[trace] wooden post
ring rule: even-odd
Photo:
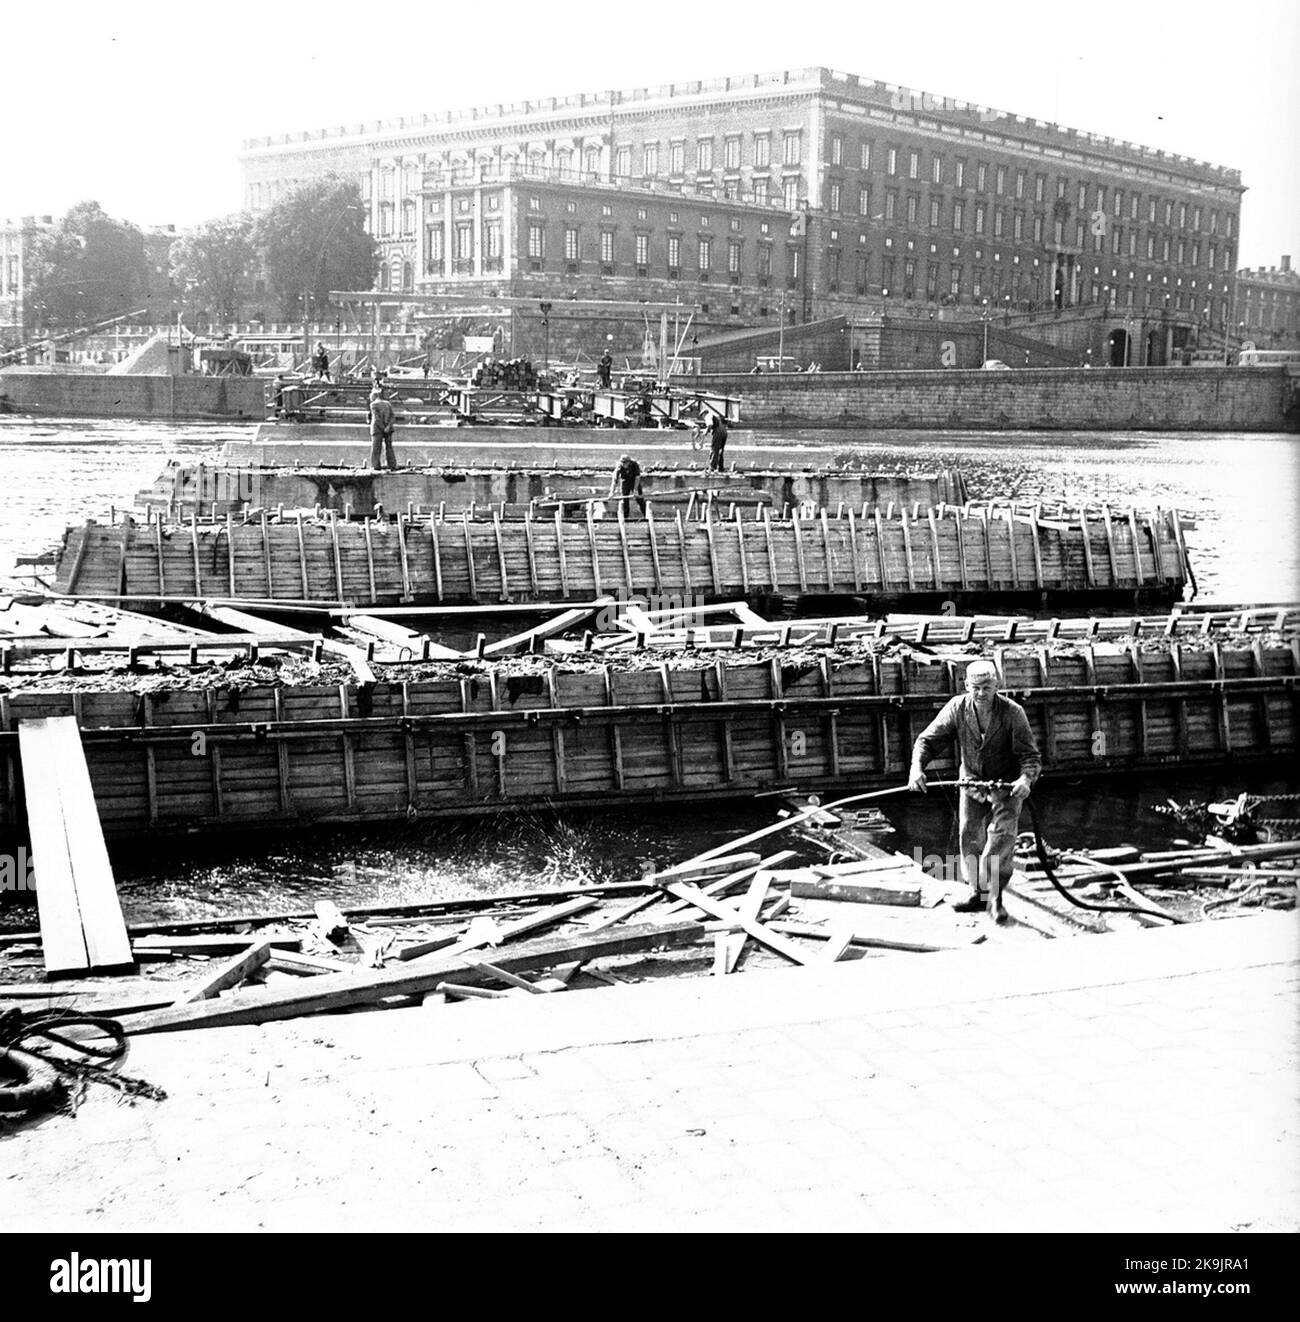
[[[369,591],[369,602],[373,604],[377,603],[376,582],[370,516],[365,516],[363,523]]]
[[[887,558],[885,548],[884,527],[880,510],[877,508],[874,512],[874,522],[876,537],[876,546],[878,566],[880,578],[880,587],[883,592],[888,590]]]
[[[429,517],[429,528],[435,583],[435,589],[438,600],[443,601],[444,595],[439,540],[439,524],[431,510]]]
[[[663,585],[659,550],[652,508],[647,504],[646,523],[650,546],[653,569],[653,574],[656,594],[663,595]]]
[[[771,522],[769,510],[765,505],[762,510],[765,535],[765,542],[772,589],[775,592],[779,590],[778,582],[777,561],[773,544]]]
[[[593,508],[589,503],[586,508],[586,521],[591,559],[595,595],[600,596],[603,591],[599,564],[597,540]]]
[[[856,593],[862,591],[861,565],[854,511],[850,508],[847,512],[847,516],[854,588]]]
[[[741,512],[737,509],[734,519],[737,541],[741,573],[742,591],[747,598],[750,591],[749,575],[747,562],[743,521]]]
[[[825,562],[826,586],[828,591],[835,592],[835,586],[832,555],[829,534],[828,517],[824,506],[820,513],[820,519]]]
[[[794,508],[791,515],[791,525],[798,573],[800,592],[807,594],[808,588],[800,522],[798,510]]]
[[[563,533],[563,521],[561,512],[557,509],[554,520],[557,548],[557,556],[560,574],[562,598],[567,598],[570,594],[567,571]]]
[[[407,519],[413,516],[408,515],[404,516],[399,513],[396,519],[396,526],[398,538],[400,566],[402,578],[403,591],[402,598],[403,602],[409,602],[413,595],[411,587],[411,583],[406,535]]]
[[[493,527],[497,552],[500,577],[501,578],[500,597],[501,602],[509,602],[511,599],[508,581],[506,557],[503,542],[501,516],[499,510],[493,510]]]
[[[914,592],[916,588],[915,571],[910,525],[907,511],[905,505],[900,505],[900,520],[904,549],[908,590]]]
[[[472,533],[468,510],[462,512],[462,523],[467,565],[469,598],[473,601],[478,602],[478,593],[476,579],[476,571],[474,562]]]
[[[1118,587],[1120,583],[1111,513],[1109,505],[1103,505],[1103,517],[1107,544],[1111,578],[1110,586],[1113,588]]]

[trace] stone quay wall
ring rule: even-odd
[[[0,373],[0,401],[16,412],[45,416],[142,418],[167,421],[194,419],[264,420],[266,413],[266,381],[256,377],[180,376],[8,371]]]
[[[699,378],[695,384],[742,397],[742,424],[759,429],[874,426],[883,428],[953,430],[1113,430],[1278,432],[1297,429],[1296,411],[1299,380],[1284,368],[1039,368],[1004,371],[968,370],[838,372],[772,376],[716,374]]]

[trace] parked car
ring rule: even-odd
[[[991,359],[985,361],[982,365],[983,370],[1007,371],[1012,370],[1004,361]]]

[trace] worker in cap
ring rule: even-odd
[[[999,924],[1007,919],[1001,892],[1011,874],[1021,809],[1042,769],[1040,753],[1024,708],[999,693],[1000,676],[995,665],[985,659],[971,662],[965,674],[965,693],[951,698],[915,741],[908,785],[915,792],[926,792],[927,784],[924,768],[940,744],[954,743],[959,755],[961,780],[985,783],[962,787],[959,805],[960,870],[972,894],[952,907],[958,912],[978,912],[987,906],[989,915]]]
[[[642,485],[640,465],[630,455],[624,454],[620,458],[612,476],[608,495],[612,500],[618,492],[619,508],[625,513],[630,513],[630,501],[634,496],[644,517],[647,508]]]

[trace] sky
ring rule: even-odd
[[[1285,252],[1300,262],[1300,83],[1293,70],[1300,39],[1300,5],[1291,0],[1097,2],[1054,11],[1039,5],[823,0],[804,9],[767,0],[713,8],[586,5],[571,11],[511,0],[476,7],[390,0],[373,10],[328,0],[297,6],[214,6],[141,0],[120,5],[63,0],[55,20],[39,5],[10,5],[0,21],[0,56],[8,130],[0,145],[0,218],[62,213],[81,200],[97,200],[112,216],[141,225],[189,226],[239,209],[243,202],[238,154],[246,138],[499,102],[820,65],[1237,167],[1246,185],[1239,266],[1273,266]]]

